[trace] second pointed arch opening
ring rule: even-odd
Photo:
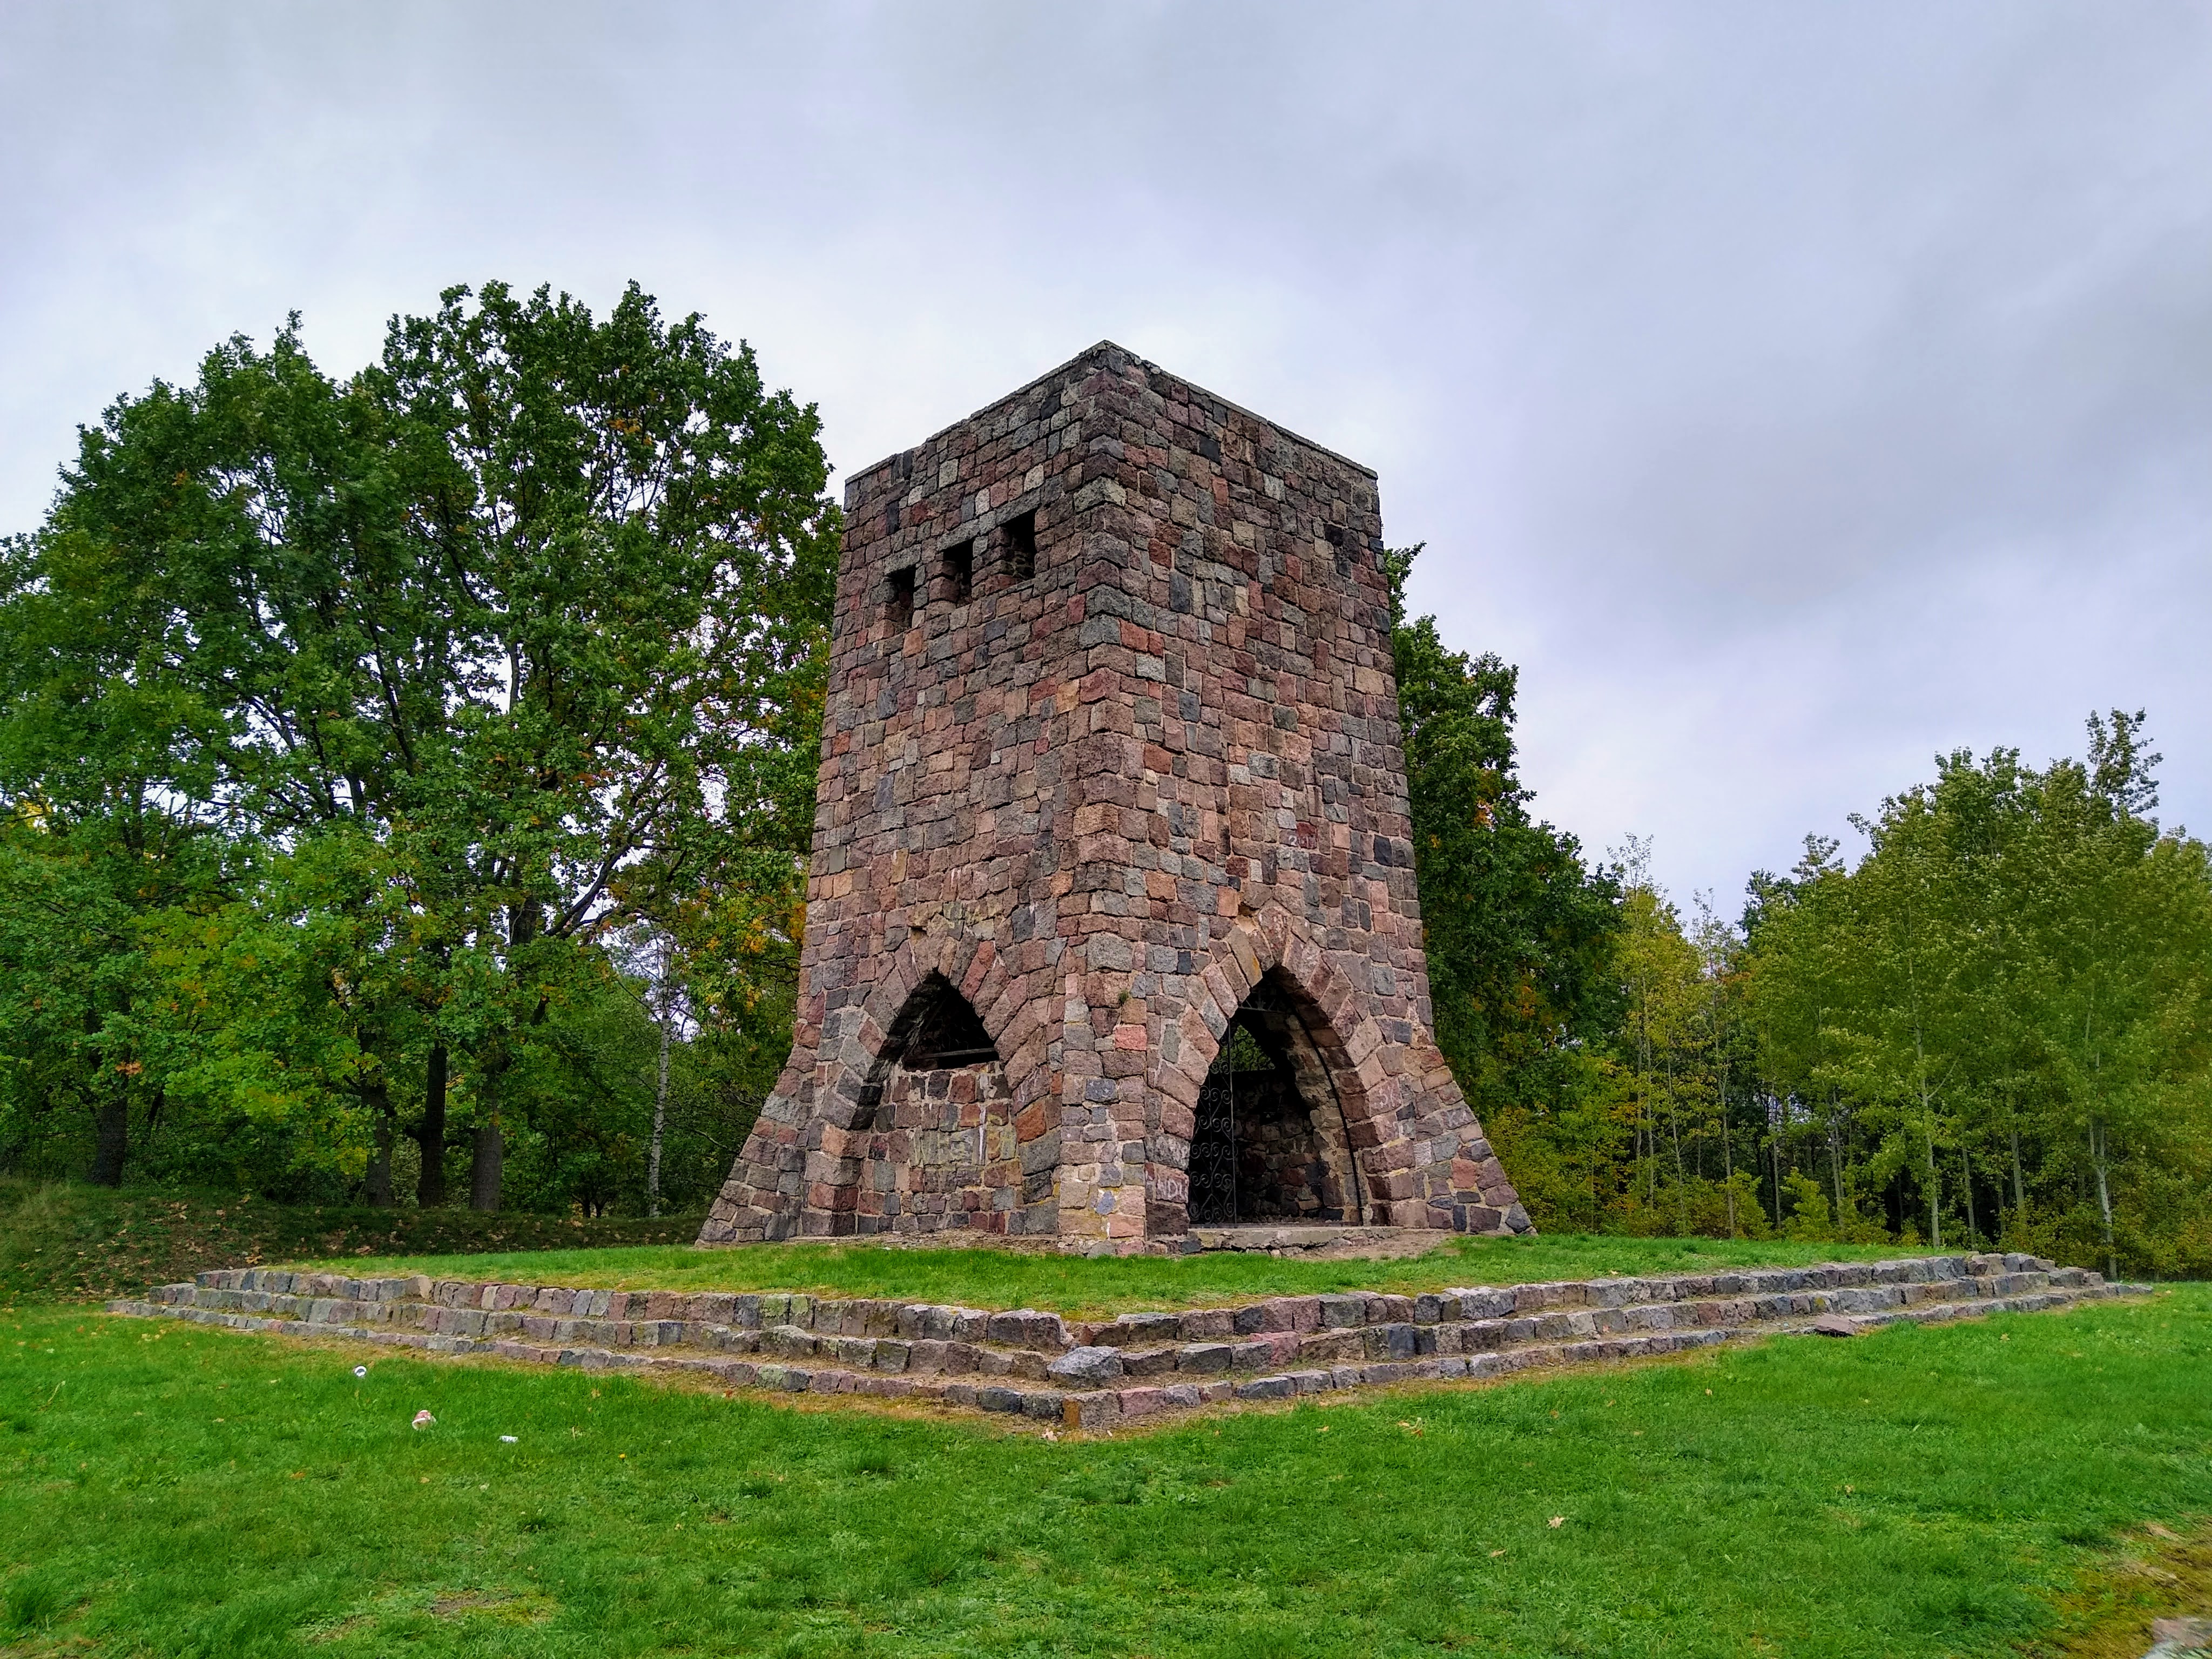
[[[1188,1222],[1192,1226],[1264,1223],[1358,1224],[1364,1219],[1364,1197],[1344,1112],[1327,1052],[1312,1023],[1316,1017],[1293,981],[1279,967],[1267,973],[1236,1011],[1200,1092],[1187,1170]]]
[[[1000,1049],[967,998],[944,975],[932,971],[915,986],[890,1026],[861,1094],[856,1137],[848,1153],[854,1182],[854,1231],[864,1234],[968,1229],[998,1233],[1021,1231],[1024,1191],[1012,1094]]]

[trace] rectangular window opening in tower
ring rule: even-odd
[[[903,632],[913,624],[916,586],[916,574],[915,567],[909,566],[890,572],[884,615],[894,630]]]
[[[1026,581],[1035,575],[1036,556],[1036,515],[1034,509],[1017,515],[1008,520],[1003,527],[1004,540],[1003,562],[1007,579],[1013,582]]]
[[[974,565],[974,544],[972,540],[963,540],[946,548],[943,554],[943,572],[947,599],[954,605],[965,605],[971,596]]]
[[[1328,523],[1324,527],[1326,539],[1334,551],[1336,573],[1340,577],[1350,576],[1352,567],[1351,543],[1345,526]]]

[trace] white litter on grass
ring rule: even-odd
[[[418,1430],[434,1425],[436,1420],[430,1412],[426,1409],[418,1411],[412,1420],[412,1426]]]
[[[368,1367],[364,1364],[355,1366],[353,1373],[356,1378],[365,1378],[368,1373]]]
[[[518,1443],[519,1437],[513,1435],[503,1435],[499,1437],[503,1443]]]

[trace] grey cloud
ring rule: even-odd
[[[1416,590],[1458,641],[1522,661],[1527,769],[1544,809],[1597,847],[1654,831],[1662,878],[1731,893],[1751,864],[1787,864],[1796,839],[1920,775],[1939,747],[2073,749],[2091,703],[2149,704],[2173,816],[2212,822],[2212,702],[2197,635],[2212,594],[2212,14],[2199,4],[1984,3],[1948,5],[1034,5],[17,8],[0,21],[0,199],[12,233],[0,262],[0,528],[34,523],[77,421],[237,328],[264,336],[295,307],[325,362],[343,368],[374,350],[384,319],[457,280],[550,281],[603,303],[628,276],[757,345],[770,374],[821,402],[840,464],[860,466],[1107,335],[1381,468],[1392,537],[1431,544]]]

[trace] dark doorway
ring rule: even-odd
[[[1188,1166],[1188,1214],[1192,1224],[1223,1224],[1240,1219],[1238,1169],[1238,1085],[1242,1073],[1245,1125],[1248,1128],[1264,1094],[1273,1093],[1276,1074],[1247,1029],[1234,1024],[1200,1092]]]
[[[917,987],[892,1030],[892,1052],[900,1066],[911,1072],[924,1072],[998,1061],[1000,1056],[972,1006],[942,975],[932,973]]]
[[[1239,1009],[1200,1093],[1188,1168],[1188,1216],[1191,1224],[1226,1224],[1243,1222],[1339,1222],[1358,1218],[1357,1182],[1340,1115],[1321,1062],[1283,987],[1270,975]]]

